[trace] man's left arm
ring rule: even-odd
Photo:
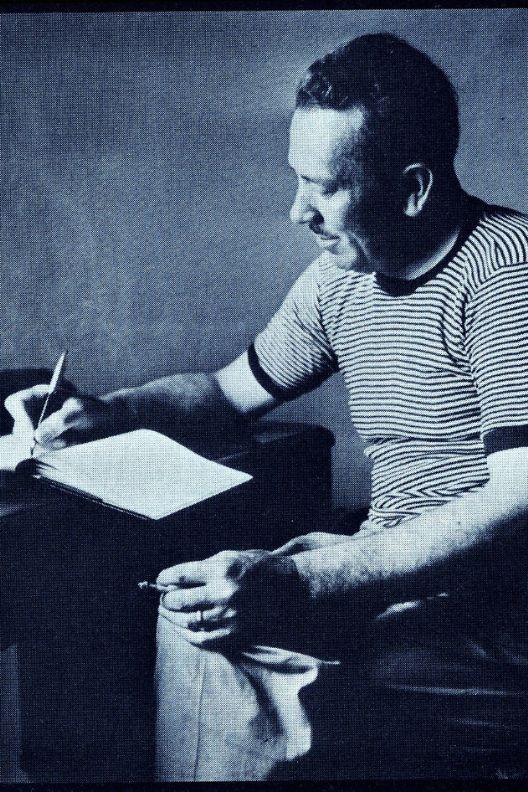
[[[314,533],[291,542],[279,554],[262,551],[221,553],[209,559],[178,565],[162,572],[157,581],[177,587],[163,598],[161,613],[171,619],[194,644],[206,645],[242,632],[247,640],[266,638],[251,631],[269,625],[280,627],[281,622],[301,621],[308,612],[321,616],[340,608],[348,624],[363,624],[390,604],[445,592],[454,593],[487,591],[493,579],[510,578],[509,569],[519,558],[516,548],[523,539],[528,511],[528,446],[497,452],[488,457],[490,479],[484,486],[461,495],[448,503],[390,529],[361,532],[350,537]]]
[[[355,622],[359,628],[390,604],[446,592],[454,594],[472,591],[474,596],[489,589],[493,578],[499,581],[519,556],[515,549],[523,539],[528,513],[528,446],[496,452],[488,457],[490,479],[485,485],[391,529],[361,532],[351,537],[336,537],[330,534],[312,534],[289,543],[281,554],[237,552],[222,553],[207,560],[178,565],[163,571],[158,580],[165,585],[184,581],[184,588],[177,587],[163,598],[161,614],[172,620],[192,643],[205,646],[241,633],[244,640],[266,640],[265,625],[280,629],[282,623],[302,623],[306,614],[311,613],[311,629],[317,629],[317,611],[322,619],[340,608],[352,632]],[[321,628],[326,632],[331,625],[322,623]]]
[[[390,529],[362,536],[361,532],[342,545],[325,547],[296,554],[293,559],[300,576],[306,581],[312,601],[321,602],[355,592],[364,595],[367,601],[393,602],[408,600],[441,592],[453,592],[486,587],[489,581],[488,575],[500,577],[502,571],[512,560],[512,543],[522,542],[527,525],[528,507],[528,446],[496,452],[488,456],[489,480],[484,486],[461,495],[448,503]]]

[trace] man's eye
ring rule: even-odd
[[[337,191],[338,187],[337,183],[335,182],[334,182],[329,184],[322,187],[321,194],[324,196],[328,196],[332,195]]]

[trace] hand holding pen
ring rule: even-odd
[[[37,441],[35,435],[41,424],[45,418],[49,407],[50,401],[56,394],[61,384],[65,367],[67,355],[67,351],[64,351],[57,362],[53,372],[51,380],[49,384],[47,393],[33,436],[32,442],[30,448],[30,456],[33,456]]]
[[[58,361],[49,385],[39,384],[9,395],[3,404],[14,420],[13,433],[26,442],[31,441],[31,453],[33,456],[37,443],[49,450],[58,450],[69,446],[87,442],[139,428],[135,415],[119,392],[100,397],[80,394],[70,385],[63,381],[66,353]]]

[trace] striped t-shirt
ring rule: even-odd
[[[389,527],[451,500],[462,493],[482,485],[488,480],[487,453],[528,444],[528,216],[471,199],[467,222],[450,254],[428,273],[411,282],[379,275],[347,272],[336,267],[330,254],[324,252],[300,275],[283,304],[249,349],[250,366],[258,380],[273,396],[287,400],[314,388],[336,371],[342,372],[348,393],[352,421],[366,446],[365,452],[372,462],[372,492],[369,522]]]

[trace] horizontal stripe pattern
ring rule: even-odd
[[[528,218],[511,210],[488,206],[473,199],[479,217],[463,243],[429,279],[420,278],[415,287],[398,294],[383,287],[383,278],[338,270],[327,252],[312,263],[296,282],[280,309],[253,343],[259,366],[287,398],[315,387],[338,369],[343,373],[352,420],[365,443],[365,453],[373,462],[371,521],[389,527],[483,484],[487,479],[485,436],[493,431],[493,450],[501,450],[501,431],[505,438],[503,447],[512,447],[512,430],[528,425]],[[525,444],[526,431],[519,429],[519,444]]]

